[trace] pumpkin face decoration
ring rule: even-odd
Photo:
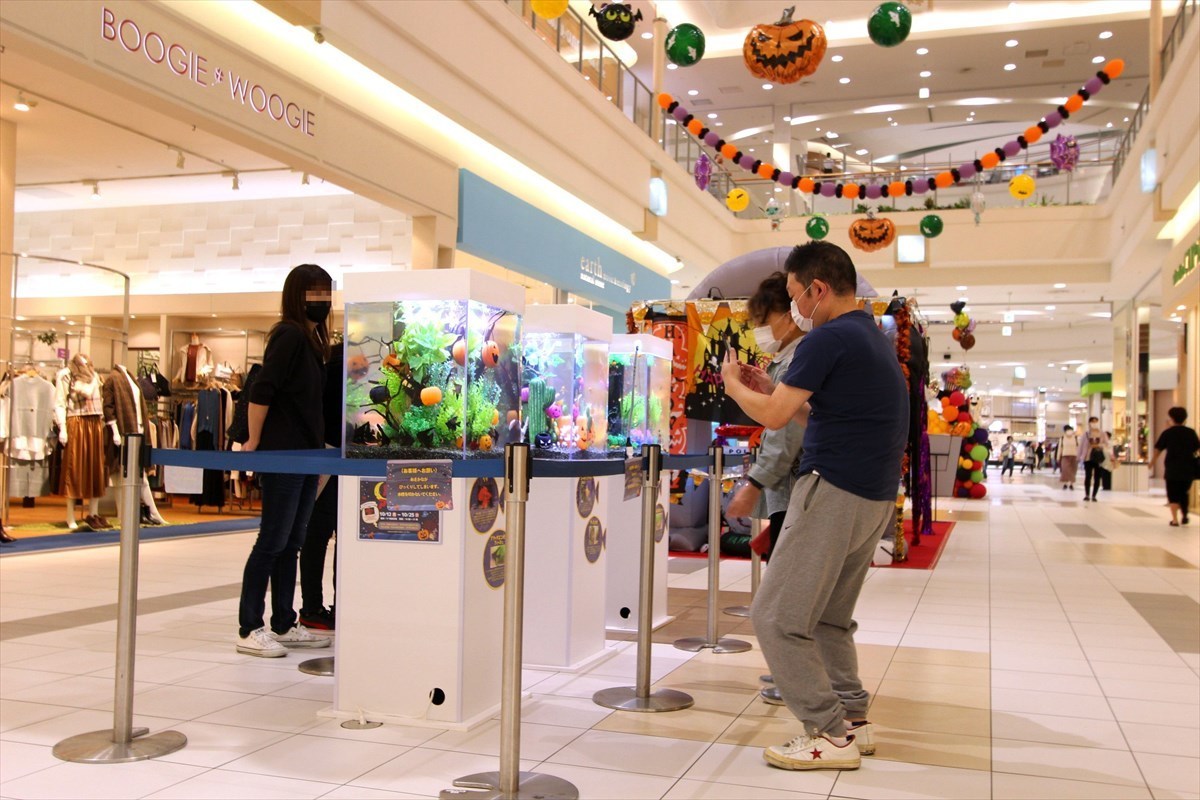
[[[827,42],[823,28],[816,22],[805,19],[793,21],[794,6],[785,10],[782,19],[772,25],[758,25],[751,29],[744,42],[743,55],[747,67],[751,73],[763,79],[783,84],[793,83],[815,72],[825,54]]]
[[[637,22],[643,19],[641,11],[633,12],[629,3],[604,3],[598,12],[593,6],[589,10],[589,14],[596,17],[598,31],[608,39],[614,41],[622,41],[630,37],[634,31]]]
[[[874,252],[890,245],[894,239],[896,233],[895,226],[890,219],[882,218],[865,218],[856,220],[850,226],[849,235],[852,245],[858,249],[867,252]]]

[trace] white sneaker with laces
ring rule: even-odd
[[[287,648],[321,648],[330,646],[331,638],[318,636],[314,634],[301,624],[296,624],[287,632],[283,634],[271,633],[270,636],[279,644]]]
[[[873,725],[868,720],[853,726],[847,723],[847,732],[852,735],[861,755],[871,756],[875,754],[876,748],[873,738]]]
[[[240,653],[264,658],[283,657],[287,655],[287,649],[273,638],[273,634],[269,633],[265,627],[254,630],[245,637],[238,636],[236,650]]]
[[[807,770],[828,769],[849,770],[858,769],[861,763],[860,752],[853,737],[849,737],[845,745],[836,745],[824,736],[811,737],[806,733],[802,733],[786,743],[765,748],[763,757],[767,763],[778,768],[793,770]]]

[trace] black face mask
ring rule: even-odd
[[[305,304],[305,315],[308,320],[318,324],[325,321],[329,315],[331,310],[331,302],[327,301],[310,301]]]

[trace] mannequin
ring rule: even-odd
[[[104,455],[104,437],[103,412],[100,380],[89,357],[77,353],[56,377],[55,416],[60,431],[59,440],[64,448],[63,466],[59,490],[67,499],[66,520],[70,531],[81,529],[76,517],[76,502],[83,499],[89,503],[89,512],[82,522],[91,530],[110,528],[111,524],[99,514],[99,500],[106,490],[108,478]]]
[[[174,379],[176,383],[186,386],[192,387],[205,382],[213,373],[215,366],[215,360],[210,349],[202,343],[198,335],[194,333],[190,337],[189,344],[180,349],[179,354],[181,361],[181,365]]]
[[[124,435],[131,433],[144,434],[150,417],[144,396],[136,380],[123,365],[117,365],[103,385],[102,390],[104,419],[111,433],[111,439],[115,447],[113,451],[114,456],[110,461],[110,468],[114,474],[120,471],[120,449]],[[142,521],[151,524],[162,525],[166,523],[158,511],[143,468],[141,496],[142,502]],[[128,513],[123,508],[121,513]]]

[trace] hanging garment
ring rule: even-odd
[[[11,458],[27,461],[42,461],[49,453],[47,441],[52,427],[55,404],[55,390],[53,384],[38,375],[20,375],[13,379],[9,392],[11,407],[11,428],[9,432],[7,452]]]
[[[106,437],[108,442],[112,443],[112,428],[116,429],[119,438],[131,433],[140,434],[144,433],[144,424],[150,417],[144,397],[135,382],[123,366],[118,365],[104,382],[101,390],[103,401],[103,413],[105,422],[109,427]],[[111,444],[105,444],[109,448],[108,461],[110,474],[117,472],[120,467],[120,448]]]
[[[196,407],[194,403],[190,402],[184,402],[180,408],[180,418],[178,423],[179,433],[179,448],[187,450],[194,449],[194,441],[192,436],[192,432],[196,415]]]

